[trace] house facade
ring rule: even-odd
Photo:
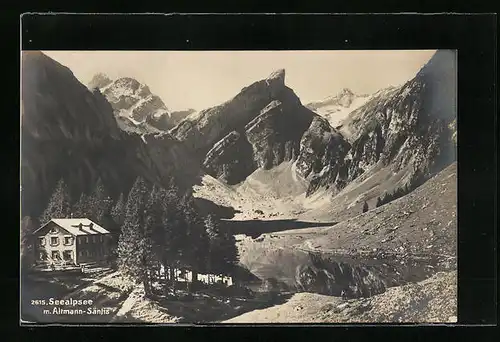
[[[111,235],[109,231],[88,219],[84,218],[73,218],[69,219],[53,219],[46,223],[33,233],[35,258],[35,263],[39,265],[79,265],[83,263],[97,262],[106,260],[109,254],[109,243],[111,239]]]

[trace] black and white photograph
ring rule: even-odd
[[[165,324],[418,323],[457,323],[457,50],[437,50],[275,50],[194,51],[70,50],[21,50],[21,161],[20,295],[21,323]]]

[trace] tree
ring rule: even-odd
[[[146,295],[151,295],[151,283],[153,274],[159,273],[157,272],[157,268],[161,259],[161,251],[163,241],[162,236],[162,224],[163,210],[164,190],[155,185],[152,190],[149,197],[146,208],[143,235],[142,260],[143,274],[142,276]]]
[[[205,219],[206,232],[209,242],[209,252],[207,258],[207,269],[209,273],[218,273],[219,270],[218,267],[222,258],[220,255],[221,249],[221,236],[218,224],[214,218],[210,213]]]
[[[65,218],[69,217],[71,212],[70,199],[68,188],[66,184],[63,179],[60,179],[57,184],[54,191],[49,200],[48,204],[46,208],[42,214],[39,219],[41,224],[45,224],[53,218]]]
[[[124,219],[125,207],[124,197],[123,193],[121,193],[117,201],[113,207],[111,211],[111,216],[116,227],[121,227],[123,223]]]
[[[20,241],[21,269],[23,272],[29,268],[32,264],[34,260],[34,248],[32,234],[38,227],[38,222],[34,219],[29,216],[25,216],[21,222]]]
[[[377,197],[376,207],[378,207],[382,205],[382,202],[380,197]]]
[[[183,206],[178,196],[178,190],[172,181],[168,189],[160,189],[162,208],[161,229],[158,235],[160,242],[159,254],[165,273],[168,269],[171,290],[176,293],[176,277],[175,270],[180,267],[186,242],[185,219],[183,212]],[[168,288],[167,283],[167,278],[165,275],[165,282],[164,286],[165,292]]]
[[[90,217],[89,216],[90,212],[89,213],[88,200],[88,195],[84,193],[82,193],[79,199],[74,205],[72,211],[73,217],[80,218]]]
[[[118,243],[118,264],[123,273],[137,280],[141,279],[142,275],[143,239],[143,235],[141,230],[144,224],[144,215],[148,191],[147,183],[139,176],[135,182],[129,194],[126,205],[124,223],[121,230]]]
[[[193,196],[189,193],[186,193],[181,200],[181,206],[184,219],[185,227],[183,227],[185,232],[185,241],[183,244],[183,265],[192,272],[192,280],[194,287],[196,287],[199,270],[205,271],[206,267],[206,256],[209,250],[209,243],[208,236],[205,230],[204,224],[196,209]]]
[[[92,193],[88,197],[87,205],[88,211],[88,217],[98,223],[103,225],[104,216],[110,215],[112,202],[105,188],[101,178],[99,178],[96,183]]]
[[[236,244],[236,240],[233,234],[226,230],[222,230],[222,236],[221,247],[223,259],[223,268],[221,273],[224,275],[230,275],[234,273],[235,269],[238,264],[239,259],[238,250]]]
[[[205,225],[207,234],[209,241],[209,251],[207,260],[208,262],[208,272],[219,275],[225,275],[232,274],[238,262],[238,253],[236,245],[236,241],[234,237],[230,232],[221,230],[219,224],[212,215],[208,215],[205,220]]]
[[[365,200],[362,210],[363,214],[364,213],[368,211],[369,209],[367,202]]]

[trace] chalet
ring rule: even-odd
[[[111,238],[110,232],[97,224],[86,218],[72,218],[68,219],[53,219],[42,226],[33,233],[35,241],[34,246],[36,264],[69,265],[79,265],[83,263],[97,262],[106,260],[109,252],[108,244]]]

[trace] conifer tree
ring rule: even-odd
[[[163,198],[164,192],[162,189],[155,185],[150,193],[146,208],[143,236],[143,256],[142,260],[143,274],[143,280],[145,291],[147,295],[151,294],[151,283],[152,275],[157,273],[157,269],[158,262],[161,258],[161,246],[163,242],[162,235]]]
[[[382,205],[382,202],[380,197],[377,197],[376,207],[378,207]]]
[[[117,201],[113,207],[111,211],[111,216],[116,227],[121,227],[123,223],[124,219],[125,207],[124,197],[123,193],[121,193]]]
[[[209,214],[205,219],[206,234],[208,238],[209,244],[209,251],[207,255],[207,271],[212,274],[217,274],[219,270],[218,268],[220,265],[221,259],[220,255],[221,249],[220,233],[219,228],[213,216]]]
[[[184,252],[183,255],[183,260],[184,264],[192,273],[192,277],[193,285],[196,285],[199,271],[205,271],[206,267],[206,255],[208,254],[209,246],[209,242],[202,218],[197,214],[194,198],[191,194],[186,193],[181,201],[182,209],[184,216],[184,221],[185,225],[184,230],[186,233],[185,241],[183,245]]]
[[[103,224],[103,221],[106,216],[110,215],[111,209],[111,200],[105,188],[101,178],[99,178],[96,183],[92,193],[88,197],[88,204],[89,218],[93,220],[99,224]]]
[[[48,204],[46,208],[42,214],[39,219],[41,224],[45,224],[53,218],[66,218],[70,216],[71,209],[70,202],[71,204],[68,188],[66,184],[63,179],[60,179],[57,184],[55,188],[53,193],[50,198]]]
[[[175,270],[181,266],[181,262],[183,255],[184,246],[186,241],[185,222],[183,211],[183,206],[178,196],[178,190],[174,183],[170,181],[170,185],[168,189],[160,189],[160,195],[162,206],[161,228],[157,235],[159,242],[159,254],[161,262],[164,267],[165,272],[169,272],[170,287],[175,294],[176,290],[175,285],[176,281]],[[165,291],[168,288],[167,283],[165,283]],[[167,281],[167,276],[164,280]]]
[[[368,211],[369,209],[367,202],[365,200],[362,210],[363,214],[364,213]]]
[[[74,204],[72,212],[74,218],[84,218],[89,217],[90,211],[89,213],[88,202],[88,195],[84,193],[82,193],[78,201]]]
[[[205,224],[210,244],[209,243],[208,264],[209,272],[219,275],[228,275],[234,273],[239,258],[235,238],[229,231],[221,229],[218,223],[212,215],[208,215],[205,220]]]
[[[142,278],[142,260],[144,247],[143,242],[143,235],[142,228],[144,224],[145,209],[148,192],[148,188],[144,180],[139,176],[133,186],[129,194],[126,205],[124,223],[121,230],[118,243],[118,264],[121,270],[126,274],[138,280]]]
[[[234,273],[239,260],[238,250],[236,244],[236,240],[233,234],[226,230],[222,230],[221,235],[222,236],[221,243],[221,248],[223,263],[223,268],[221,273],[224,275],[230,275]]]
[[[160,250],[161,262],[164,268],[164,272],[169,272],[168,278],[165,274],[165,281],[170,280],[170,286],[175,294],[175,281],[174,272],[176,265],[177,267],[178,254],[174,232],[175,230],[176,223],[174,218],[164,213],[162,220],[162,227],[161,238],[163,242],[161,252]],[[164,287],[165,291],[169,286],[165,282]]]

